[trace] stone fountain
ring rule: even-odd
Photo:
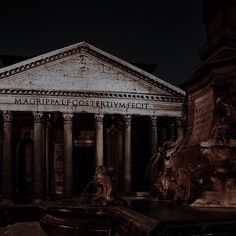
[[[211,84],[209,91],[200,97],[194,100],[194,110],[189,104],[192,113],[189,113],[188,122],[188,126],[182,129],[180,137],[174,142],[170,142],[164,143],[165,149],[164,161],[169,159],[171,164],[171,172],[164,169],[158,175],[154,183],[154,187],[160,199],[176,201],[179,203],[184,203],[196,207],[236,207],[236,137],[235,133],[236,127],[236,86],[234,81],[224,79]]]
[[[135,205],[139,206],[141,204],[137,204],[136,200],[146,204],[148,202],[142,200],[148,199],[142,194],[137,196],[133,196],[121,198],[113,195],[113,189],[112,180],[107,171],[107,168],[103,166],[98,166],[95,172],[94,181],[91,182],[85,187],[85,191],[88,185],[94,183],[97,189],[95,195],[86,195],[83,193],[80,198],[64,199],[55,201],[47,202],[41,205],[43,212],[40,222],[41,226],[46,233],[51,236],[64,235],[62,236],[71,235],[87,235],[85,236],[96,235],[106,236],[115,235],[150,235],[157,223],[157,220],[150,218],[131,209]]]
[[[40,218],[40,223],[45,232],[50,235],[110,235],[112,228],[112,222],[109,213],[110,207],[121,203],[113,197],[112,192],[112,182],[110,177],[107,172],[107,169],[103,166],[99,166],[96,170],[93,183],[96,185],[97,191],[94,195],[88,195],[82,194],[81,198],[64,199],[56,201],[48,202],[41,205],[42,210],[43,208],[44,213],[41,219]]]
[[[236,207],[236,139],[234,139],[233,126],[235,126],[236,118],[236,110],[234,104],[233,97],[229,97],[229,90],[224,91],[222,87],[216,91],[218,96],[216,99],[215,108],[215,118],[212,126],[210,138],[206,141],[200,143],[201,149],[202,154],[207,160],[209,164],[211,185],[211,189],[204,191],[200,197],[196,201],[192,203],[192,206],[205,206],[228,207]]]

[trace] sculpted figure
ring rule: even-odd
[[[209,160],[210,164],[217,162],[219,162],[232,159],[232,153],[230,149],[228,148],[224,148],[212,147],[210,148],[201,148],[201,151],[204,156]],[[201,145],[203,146],[202,143]]]
[[[229,104],[223,101],[224,100],[224,96],[220,96],[220,97],[216,99],[216,102],[217,106],[221,106],[223,110],[224,110],[226,114],[223,118],[224,122],[230,125],[231,124],[235,122],[236,118],[236,111],[235,107],[231,104],[229,102]]]
[[[164,171],[165,172],[160,172],[157,177],[153,184],[153,187],[157,194],[158,198],[162,199],[163,200],[173,200],[173,195],[174,197],[176,187],[176,183],[174,182],[172,178],[169,174],[168,172]]]
[[[229,139],[228,134],[229,127],[224,121],[224,119],[218,119],[212,129],[212,138],[213,142],[210,144],[214,145],[223,146],[227,145],[228,137]]]
[[[235,151],[236,144],[235,135],[235,123],[236,119],[235,98],[236,93],[235,86],[231,83],[226,83],[216,87],[215,91],[216,99],[214,107],[214,118],[212,123],[210,136],[209,139],[200,143],[202,156],[207,160],[209,168],[208,174],[208,185],[205,185],[197,199],[191,204],[194,206],[221,206],[228,207],[236,203],[235,192],[235,165],[234,163],[236,158]]]
[[[109,201],[113,200],[112,195],[112,181],[109,175],[108,175],[106,167],[102,166],[98,166],[96,169],[94,179],[97,184],[97,191],[95,199],[103,199],[101,200]]]
[[[154,187],[158,192],[158,197],[160,197],[162,199],[167,199],[168,191],[170,186],[170,182],[169,178],[165,173],[161,172],[160,172],[158,176],[153,185]]]
[[[164,171],[164,159],[166,155],[166,150],[161,146],[159,147],[158,148],[158,152],[150,158],[149,162],[146,169],[145,177],[146,179],[149,178],[150,182],[153,183],[156,177],[157,173]]]
[[[177,186],[176,193],[174,199],[176,201],[180,201],[187,202],[190,196],[190,179],[186,169],[182,168],[180,168],[179,170],[178,168],[178,173],[176,181],[177,182]]]
[[[172,139],[164,142],[163,145],[166,151],[166,156],[169,157],[173,156],[175,154],[180,151],[183,145],[184,137],[185,139],[186,124],[186,120],[187,118],[185,113],[184,115],[181,120],[180,118],[178,124],[179,127],[178,138],[175,140],[173,136]]]

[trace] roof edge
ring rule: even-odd
[[[74,44],[58,49],[33,57],[29,59],[0,69],[0,79],[10,76],[41,65],[45,63],[63,58],[67,56],[72,55],[77,53],[84,48],[88,48],[88,49],[97,53],[121,65],[134,71],[139,74],[144,75],[142,76],[147,77],[155,82],[164,86],[173,91],[178,93],[180,95],[184,96],[187,94],[183,90],[163,80],[158,77],[139,68],[124,60],[117,57],[98,48],[83,41],[82,42]]]

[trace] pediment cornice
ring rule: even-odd
[[[4,68],[0,69],[0,79],[1,79],[16,75],[23,72],[55,61],[64,59],[68,57],[72,56],[76,54],[88,54],[100,59],[101,60],[125,71],[137,77],[145,82],[150,84],[152,86],[156,87],[165,91],[169,93],[175,97],[185,97],[185,92],[178,88],[162,80],[157,77],[134,66],[126,62],[95,47],[84,42],[76,44],[48,53],[42,55]]]
[[[92,91],[62,91],[52,90],[54,91],[46,90],[33,90],[11,89],[0,89],[0,94],[5,95],[19,95],[41,96],[39,95],[46,96],[54,96],[58,97],[61,96],[74,97],[87,98],[85,97],[92,98],[105,98],[126,99],[140,100],[145,101],[145,100],[152,101],[173,102],[178,102],[183,103],[185,99],[184,97],[176,96],[165,96],[153,94],[128,93],[107,92],[107,91],[103,92],[99,91],[100,92]]]

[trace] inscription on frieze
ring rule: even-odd
[[[128,108],[137,109],[148,109],[148,103],[136,102],[128,102],[108,101],[93,100],[73,99],[69,99],[41,98],[16,98],[15,97],[14,104],[21,105],[43,105],[64,106],[74,106],[87,107],[106,108],[119,108],[130,109]]]
[[[194,105],[194,111],[193,120],[194,118],[192,133],[190,139],[190,144],[192,145],[199,144],[199,143],[208,139],[210,135],[213,118],[214,106],[214,94],[212,90],[211,91],[196,99],[195,98]]]
[[[150,99],[140,98],[140,95],[132,96],[133,97],[126,95],[126,97],[115,94],[116,96],[109,97],[103,96],[99,97],[96,93],[94,97],[92,94],[85,94],[82,96],[65,96],[58,93],[58,96],[42,95],[32,94],[34,95],[13,95],[9,96],[4,94],[5,95],[0,96],[0,110],[17,111],[29,111],[52,112],[54,111],[70,113],[79,113],[81,112],[113,114],[117,113],[122,114],[148,115],[167,116],[181,116],[182,112],[181,108],[182,104],[180,101],[177,101],[172,103],[164,101],[160,99]]]

